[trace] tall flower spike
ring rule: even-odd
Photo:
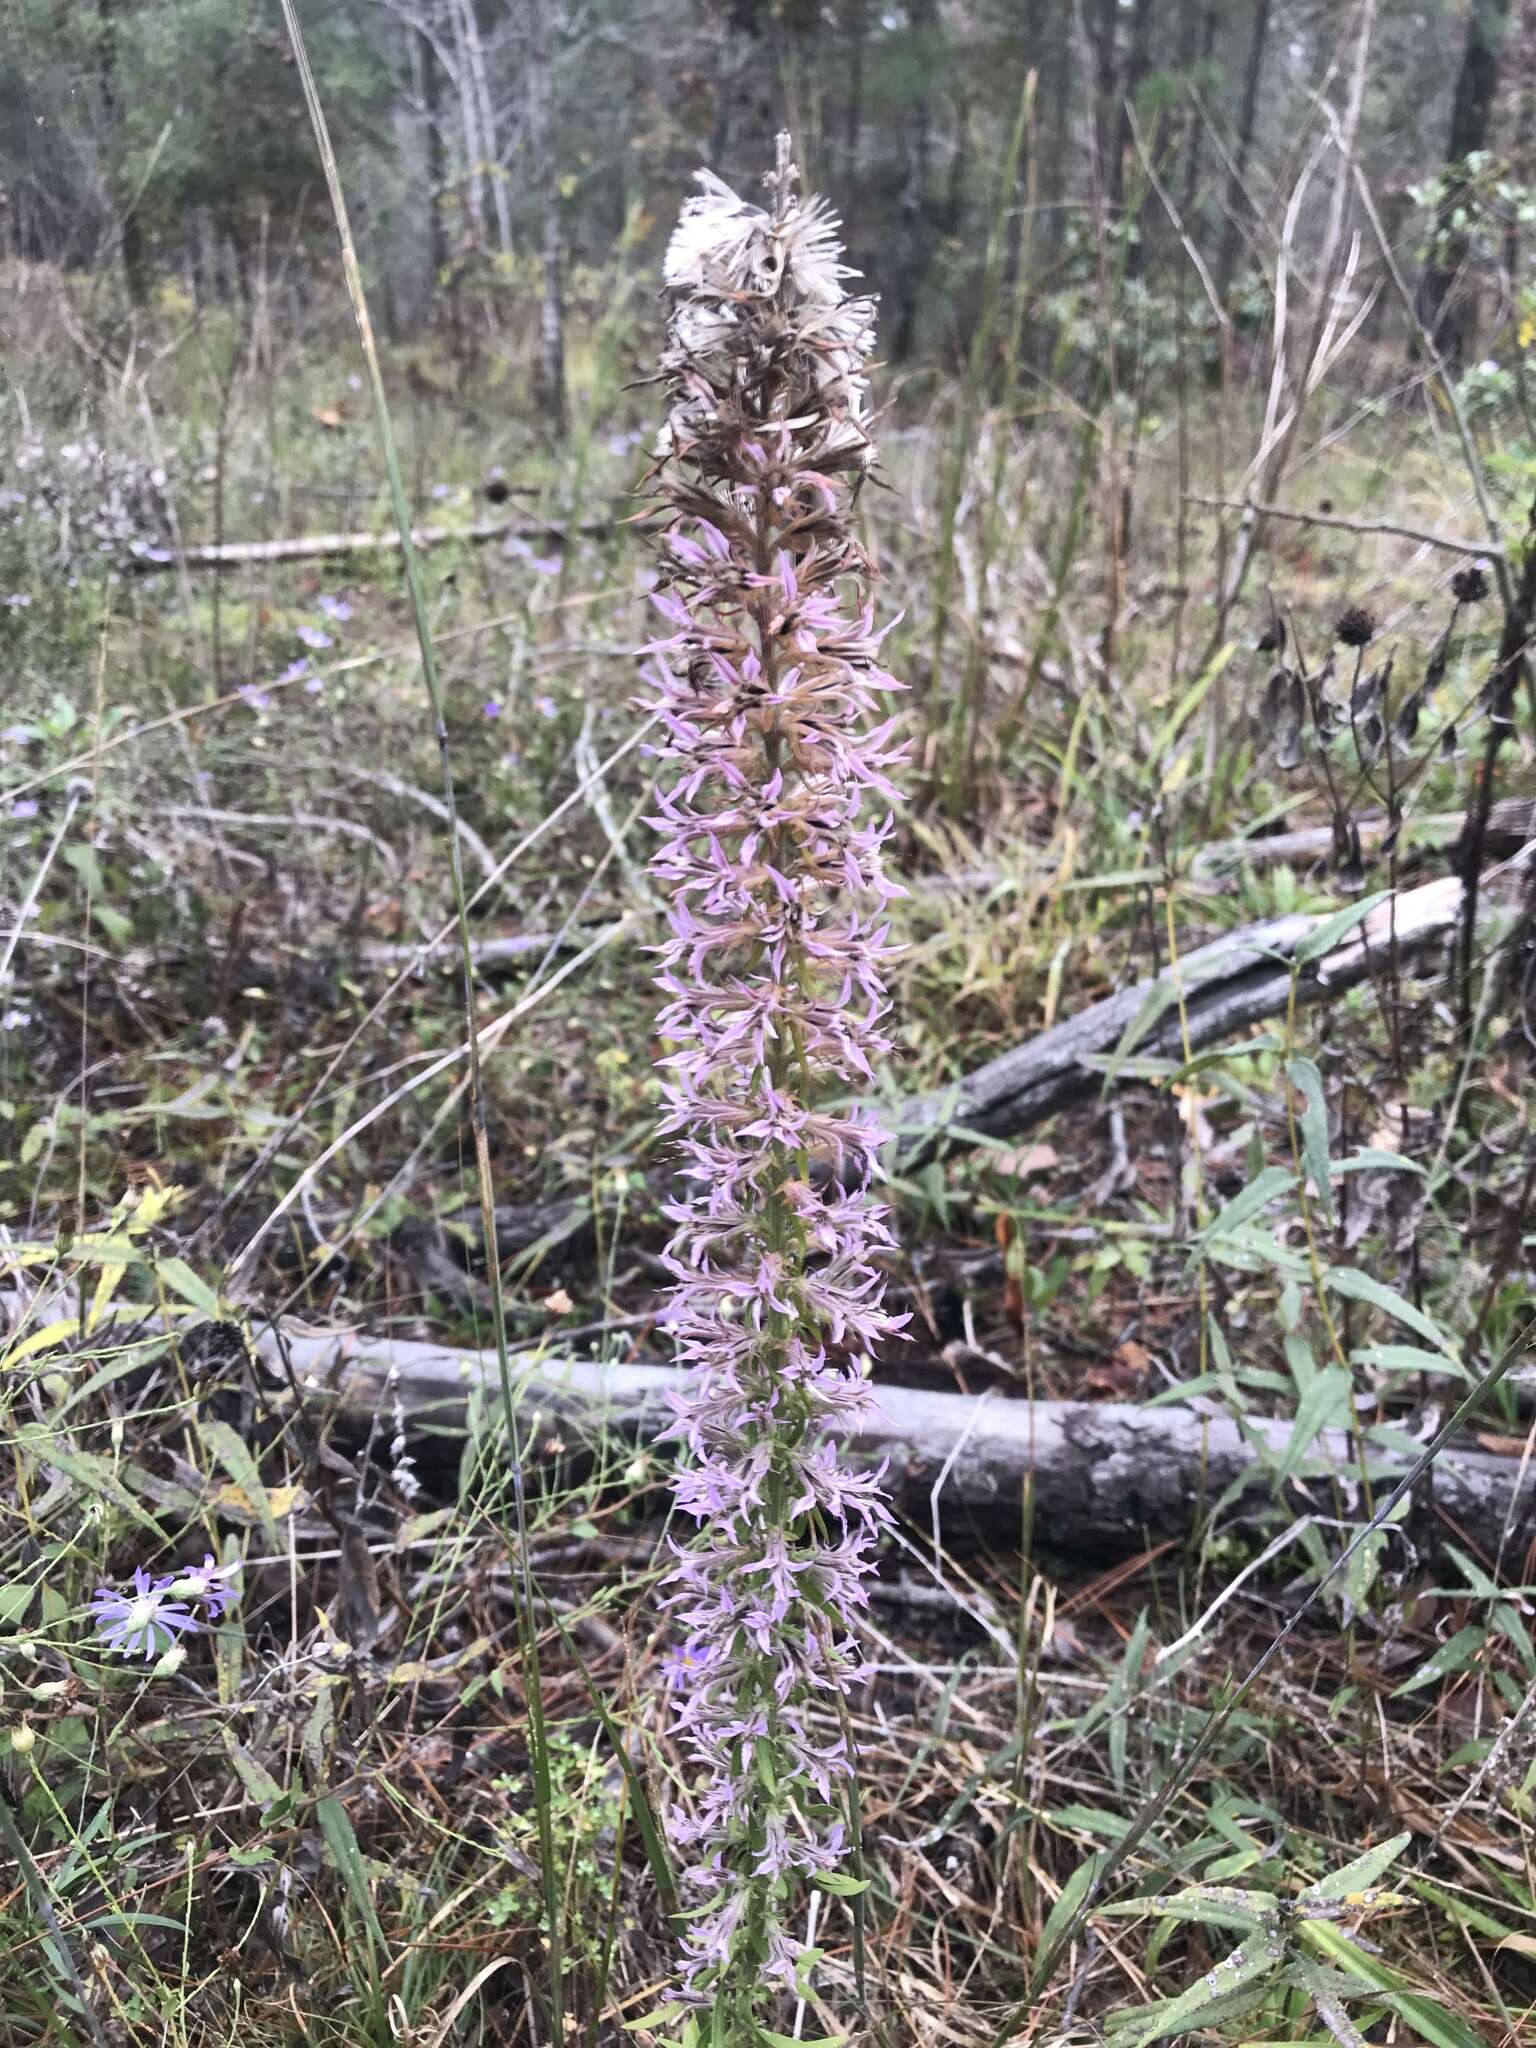
[[[670,1324],[690,1378],[670,1431],[693,1456],[676,1481],[677,1505],[700,1529],[676,1554],[664,1593],[678,1644],[669,1661],[674,1732],[691,1767],[687,1797],[668,1817],[694,1896],[682,1976],[688,1996],[713,2006],[731,2043],[755,2041],[768,2003],[799,1988],[811,1960],[787,1929],[799,1886],[832,1873],[846,1853],[852,1768],[845,1699],[863,1669],[856,1638],[885,1508],[877,1475],[845,1469],[836,1442],[867,1404],[870,1353],[905,1320],[885,1314],[877,1256],[892,1241],[874,1187],[883,1134],[863,1112],[836,1107],[885,1051],[886,900],[900,893],[882,874],[898,749],[880,699],[898,686],[882,668],[867,590],[873,571],[851,528],[851,492],[871,462],[864,367],[873,345],[874,302],[846,296],[835,220],[817,200],[801,204],[784,136],[764,209],[743,202],[708,171],[684,209],[665,261],[672,308],[662,366],[670,407],[657,450],[660,494],[671,510],[654,601],[665,625],[647,672],[667,743],[653,872],[671,906],[660,983],[666,1132],[678,1137],[690,1196],[672,1207]]]

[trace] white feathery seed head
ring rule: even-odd
[[[662,368],[675,376],[673,403],[654,450],[661,458],[687,443],[708,405],[702,385],[724,398],[734,373],[760,337],[801,343],[813,358],[810,373],[827,418],[824,446],[829,453],[858,447],[867,463],[875,458],[866,430],[870,407],[865,365],[874,348],[875,304],[870,296],[849,297],[844,282],[859,275],[844,262],[838,217],[821,197],[800,201],[787,137],[780,137],[777,169],[765,180],[773,197],[771,208],[746,202],[711,170],[697,172],[698,193],[686,200],[666,253],[663,276],[673,298]]]

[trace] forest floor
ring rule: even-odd
[[[372,426],[339,328],[265,360],[213,328],[66,402],[33,359],[13,369],[0,582],[6,685],[0,748],[0,1428],[13,1447],[0,1540],[0,1723],[27,1862],[0,1880],[2,2041],[534,2041],[548,1960],[538,1813],[554,1828],[573,2041],[605,2045],[666,1998],[670,1939],[644,1832],[668,1773],[656,1611],[662,1463],[642,1445],[569,1440],[535,1420],[519,1472],[488,1403],[452,1441],[420,1438],[386,1399],[365,1442],[254,1360],[247,1338],[269,1325],[487,1345],[487,1284],[459,1061],[464,1022],[451,919],[442,777],[396,556],[387,549],[208,570],[170,560],[181,547],[389,529]],[[1480,935],[1481,1001],[1469,1039],[1445,958],[1398,969],[1199,1061],[1155,1064],[1023,1136],[896,1171],[897,1287],[914,1312],[913,1339],[878,1368],[890,1383],[1108,1403],[1202,1397],[1240,1415],[1296,1418],[1292,1448],[1265,1498],[1216,1503],[1179,1539],[1061,1550],[1012,1521],[902,1528],[875,1601],[876,1672],[859,1707],[868,1898],[826,1903],[824,2036],[863,1978],[873,2042],[1081,2041],[1198,1980],[1238,1939],[1205,1924],[1098,1916],[1048,1978],[1036,1976],[1092,1872],[1368,1514],[1369,1488],[1305,1462],[1325,1424],[1420,1435],[1517,1330],[1529,1293],[1527,1020],[1500,931]],[[1277,521],[1229,617],[1215,603],[1237,522],[1179,491],[1229,497],[1260,431],[1261,393],[1151,408],[1092,437],[1054,396],[1001,412],[912,380],[887,426],[883,482],[862,500],[913,738],[890,1101],[938,1087],[1222,932],[1448,872],[1447,835],[1417,828],[1471,800],[1498,605],[1450,595],[1469,559],[1396,533]],[[425,555],[474,936],[520,943],[479,975],[502,1275],[515,1347],[603,1359],[658,1357],[660,1215],[641,666],[651,568],[637,520],[648,420],[619,346],[576,363],[577,427],[557,456],[530,439],[522,396],[425,348],[390,362],[416,516],[462,535]],[[1529,2038],[1536,2007],[1536,1733],[1530,1556],[1439,1533],[1379,1543],[1309,1611],[1136,1855],[1148,1888],[1313,1885],[1406,1831],[1391,1912],[1316,1918],[1300,1946],[1353,1986],[1356,2038],[1491,2048]],[[1470,486],[1432,404],[1321,407],[1286,490],[1297,510],[1478,540]],[[210,1551],[244,1560],[244,1600],[163,1675],[105,1658],[82,1621],[94,1585]],[[1211,845],[1401,808],[1403,830],[1335,859],[1206,858]],[[1295,1976],[1212,2035],[1271,2043],[1328,2039],[1316,1993]],[[531,1783],[518,1585],[535,1578],[550,1757]],[[1333,646],[1338,730],[1325,746],[1270,678],[1289,660],[1317,679]],[[1351,1154],[1336,1203],[1295,1173],[1301,1060],[1320,1078],[1322,1182]],[[1530,487],[1518,420],[1478,422],[1508,532]],[[1472,1423],[1494,1456],[1529,1457],[1530,1414],[1497,1390]],[[1367,1272],[1392,1299],[1334,1304],[1337,1268]],[[1347,606],[1374,614],[1369,656],[1332,644]],[[1536,789],[1520,738],[1502,753],[1499,794]],[[1194,1626],[1239,1570],[1274,1549],[1202,1631]]]

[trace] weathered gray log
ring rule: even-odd
[[[1284,1420],[1235,1420],[1186,1406],[1145,1407],[965,1395],[880,1386],[876,1413],[849,1441],[860,1460],[889,1460],[889,1483],[907,1513],[927,1528],[935,1508],[948,1539],[963,1538],[971,1528],[1016,1532],[1029,1488],[1037,1540],[1058,1551],[1109,1554],[1187,1536],[1235,1483],[1248,1510],[1271,1496],[1261,1451],[1278,1460],[1292,1433]],[[478,1390],[495,1422],[499,1385],[495,1354],[349,1334],[285,1339],[299,1387],[362,1429],[397,1401],[409,1423],[461,1434],[470,1394]],[[679,1371],[652,1364],[602,1365],[583,1361],[521,1356],[512,1363],[518,1410],[526,1425],[525,1454],[538,1463],[555,1435],[568,1450],[606,1431],[648,1443],[672,1420],[667,1394],[683,1384]],[[1408,1522],[1414,1534],[1456,1529],[1490,1554],[1517,1555],[1536,1534],[1536,1463],[1460,1445],[1444,1452]],[[1331,1429],[1318,1439],[1284,1499],[1293,1510],[1336,1513],[1336,1488],[1353,1500],[1360,1480],[1356,1448],[1346,1432]],[[1413,1462],[1411,1449],[1371,1444],[1366,1454],[1374,1486],[1385,1488]],[[257,1341],[274,1374],[282,1370],[271,1334]]]
[[[177,569],[232,569],[400,550],[400,533],[391,530],[383,532],[326,533],[258,541],[239,541],[171,549],[140,550],[125,558],[125,567],[147,575]],[[615,519],[580,523],[515,521],[501,518],[459,526],[425,525],[412,529],[413,546],[422,551],[450,542],[482,543],[499,539],[521,539],[529,541],[564,541],[574,537],[601,536],[614,531]]]
[[[939,1090],[899,1103],[887,1115],[902,1166],[960,1148],[976,1137],[1014,1137],[1106,1083],[1102,1063],[1116,1053],[1140,1018],[1146,1027],[1126,1049],[1128,1057],[1176,1059],[1230,1039],[1287,1009],[1297,954],[1327,920],[1298,912],[1248,927],[1189,953],[1173,968],[1111,995]],[[1400,966],[1422,961],[1456,931],[1463,889],[1456,877],[1445,877],[1392,896],[1377,906],[1342,944],[1300,968],[1296,1000],[1303,1005],[1336,996],[1384,969],[1394,948]],[[1528,849],[1486,878],[1491,882],[1527,865]]]

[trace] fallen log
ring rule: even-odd
[[[1012,1137],[1027,1131],[1070,1103],[1130,1075],[1103,1067],[1118,1051],[1137,1059],[1177,1059],[1232,1038],[1288,1008],[1294,965],[1301,958],[1296,990],[1298,1005],[1334,997],[1383,970],[1394,948],[1400,966],[1418,962],[1454,935],[1461,911],[1462,883],[1451,876],[1387,897],[1342,943],[1314,961],[1306,958],[1306,945],[1329,920],[1298,913],[1249,926],[1183,956],[1175,967],[1121,990],[938,1090],[900,1102],[888,1113],[896,1162],[903,1167],[949,1152],[983,1137]],[[1484,879],[1510,877],[1530,864],[1529,846]]]
[[[382,532],[327,533],[202,545],[176,549],[138,547],[125,560],[125,567],[143,575],[178,569],[233,569],[374,553],[397,552],[402,544],[397,530]],[[580,523],[515,521],[501,518],[459,526],[428,525],[412,528],[412,545],[421,552],[452,541],[477,543],[516,538],[531,543],[608,535],[616,529],[617,518]]]
[[[1325,860],[1334,852],[1335,839],[1332,825],[1318,825],[1207,841],[1174,866],[1193,881],[1215,881],[1238,869]],[[924,878],[914,891],[949,895],[981,892],[1024,879],[1033,885],[1041,876],[1055,871],[1056,863],[1044,857],[1033,867],[1026,857],[1017,869],[990,865]],[[1485,850],[1491,859],[1514,856],[1536,833],[1536,797],[1515,796],[1496,800],[1490,811]],[[1447,848],[1455,844],[1467,824],[1467,812],[1457,811],[1410,816],[1399,823],[1401,847]],[[1352,821],[1363,850],[1382,845],[1392,824],[1384,813],[1369,813]],[[1077,876],[1078,887],[1092,886],[1092,876]]]
[[[1289,1421],[1205,1412],[1192,1406],[1145,1407],[954,1394],[880,1385],[876,1412],[848,1441],[858,1461],[888,1461],[888,1484],[904,1511],[924,1529],[938,1522],[945,1541],[1018,1530],[1028,1489],[1036,1540],[1057,1551],[1104,1556],[1190,1535],[1233,1486],[1244,1513],[1274,1499],[1266,1464],[1279,1460],[1293,1432]],[[412,1428],[462,1436],[470,1396],[477,1392],[495,1422],[499,1381],[494,1353],[349,1334],[284,1336],[295,1379],[309,1397],[334,1401],[342,1421],[363,1432],[397,1403]],[[683,1385],[683,1374],[669,1367],[520,1356],[513,1361],[515,1394],[530,1465],[547,1459],[553,1438],[567,1451],[606,1432],[650,1443],[672,1419],[667,1393]],[[1495,1556],[1517,1557],[1536,1536],[1536,1459],[1496,1455],[1471,1444],[1448,1448],[1436,1464],[1406,1524],[1419,1541],[1441,1528]],[[1340,1513],[1340,1493],[1358,1508],[1359,1458],[1353,1438],[1337,1428],[1320,1435],[1282,1499],[1292,1512]],[[1365,1456],[1377,1496],[1410,1466],[1419,1447],[1395,1432],[1367,1430]],[[257,1338],[258,1349],[280,1385],[287,1383],[278,1341],[270,1332]]]

